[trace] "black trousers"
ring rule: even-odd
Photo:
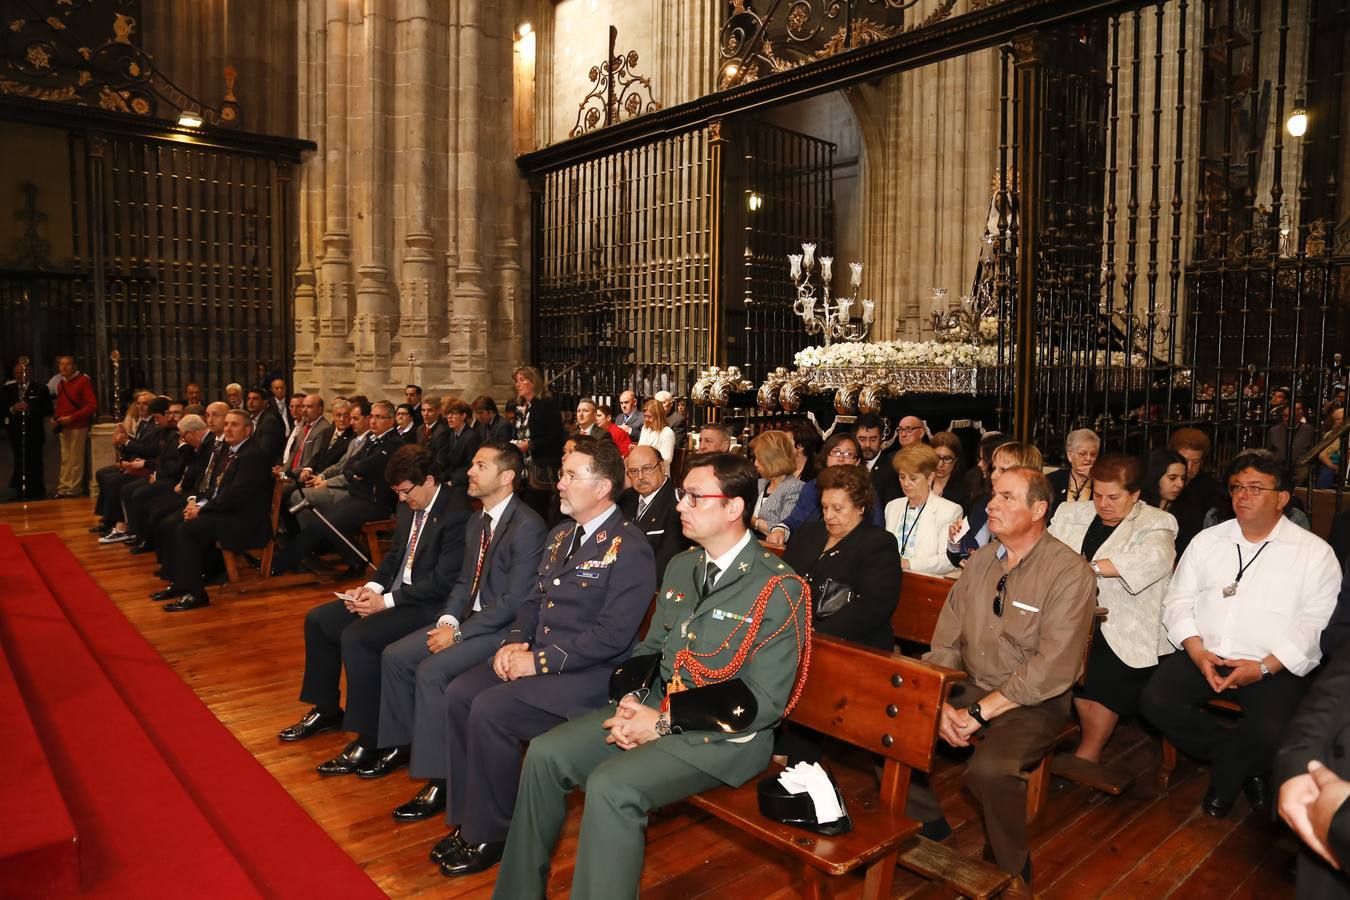
[[[149,478],[144,478],[135,483],[122,488],[121,503],[123,510],[122,520],[128,523],[130,533],[139,534],[134,525],[145,522],[145,513],[151,501],[173,493],[174,481],[158,481],[151,482]]]
[[[141,475],[132,475],[124,473],[115,467],[106,467],[95,473],[100,492],[96,501],[95,512],[108,528],[123,519],[124,513],[122,505],[122,492],[128,488],[140,484],[148,477],[148,473]]]
[[[347,675],[347,698],[343,726],[344,730],[357,733],[373,750],[377,743],[381,687],[381,658],[384,648],[417,629],[429,629],[436,618],[436,610],[424,605],[395,606],[363,618],[348,611],[342,600],[333,600],[309,609],[304,622],[306,657],[300,700],[329,713],[342,708],[339,680],[344,667]]]
[[[1247,778],[1268,773],[1284,731],[1307,687],[1305,679],[1284,671],[1252,684],[1226,691],[1222,696],[1239,704],[1244,712],[1232,728],[1204,708],[1207,703],[1221,695],[1215,693],[1185,651],[1171,654],[1163,660],[1142,693],[1141,706],[1142,714],[1185,754],[1211,763],[1211,794],[1228,801],[1236,797]]]
[[[181,513],[186,504],[184,497],[173,490],[173,483],[157,483],[136,489],[133,494],[126,497],[124,504],[127,510],[129,530],[140,537],[152,546],[156,546],[157,534],[162,520],[171,515],[181,522]]]
[[[220,557],[216,542],[239,534],[250,527],[238,517],[230,514],[213,515],[204,511],[193,520],[181,522],[174,530],[167,556],[167,573],[172,586],[185,593],[202,591],[204,587],[208,565],[215,571],[219,571]]]

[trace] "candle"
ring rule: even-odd
[[[833,257],[822,257],[820,261],[821,265],[821,277],[823,282],[828,285],[832,278],[832,269]]]
[[[794,281],[800,278],[801,271],[801,264],[803,258],[801,254],[789,254],[788,257],[790,264],[790,276]]]
[[[861,284],[863,265],[861,262],[852,262],[849,264],[851,272],[851,285],[857,287]]]
[[[815,243],[803,243],[801,246],[803,251],[805,268],[809,272],[814,265],[816,245]]]
[[[874,319],[874,314],[875,302],[869,298],[862,301],[863,309],[863,321],[865,325],[870,325]]]

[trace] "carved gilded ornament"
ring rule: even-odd
[[[47,70],[50,66],[50,56],[47,50],[44,46],[35,44],[28,47],[26,54],[26,60],[31,67],[37,70]]]

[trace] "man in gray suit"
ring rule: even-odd
[[[324,400],[320,394],[309,394],[304,398],[301,408],[301,420],[296,423],[281,464],[282,469],[293,477],[297,477],[302,470],[311,466],[315,458],[324,452],[333,433],[333,425],[324,415]]]
[[[540,516],[513,494],[524,472],[524,457],[512,443],[490,442],[476,451],[467,474],[468,495],[481,501],[482,509],[467,524],[463,562],[456,582],[434,629],[420,628],[384,649],[382,663],[379,741],[382,749],[412,744],[410,774],[414,779],[430,779],[412,800],[393,811],[395,821],[408,822],[429,818],[444,808],[446,779],[442,693],[455,677],[490,658],[501,645],[537,573],[547,528]]]

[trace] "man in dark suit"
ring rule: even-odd
[[[171,441],[176,438],[176,432],[164,432],[169,426],[169,399],[155,396],[147,405],[148,418],[137,428],[135,436],[128,436],[118,444],[120,459],[116,466],[102,468],[95,475],[100,492],[94,509],[105,532],[99,540],[100,545],[126,541],[132,536],[125,526],[121,494],[124,489],[140,483],[154,470],[167,438]],[[123,432],[114,438],[115,444]],[[120,523],[124,526],[120,529],[115,527]]]
[[[134,554],[155,552],[162,570],[167,572],[169,549],[172,545],[173,532],[184,523],[182,512],[191,496],[205,497],[210,492],[221,456],[227,449],[223,436],[226,416],[230,408],[225,401],[217,401],[208,405],[205,419],[208,431],[203,437],[192,460],[174,486],[171,494],[165,494],[145,513],[150,523],[137,533],[143,540],[142,545],[131,548]]]
[[[358,735],[339,756],[317,767],[320,775],[358,774],[378,778],[408,761],[405,747],[384,755],[377,752],[381,675],[380,656],[385,647],[414,629],[424,630],[430,626],[459,575],[463,553],[465,523],[469,517],[468,507],[436,481],[432,460],[425,448],[407,446],[399,448],[388,461],[385,478],[403,502],[398,508],[398,524],[382,563],[369,582],[340,598],[310,609],[305,618],[306,666],[299,700],[313,706],[296,724],[279,733],[281,741],[297,741],[337,725]],[[347,711],[342,711],[339,681],[345,667],[347,688]]]
[[[284,429],[283,434],[288,434],[296,421],[292,405],[294,395],[288,395],[286,382],[283,378],[275,377],[268,382],[267,386],[270,391],[269,404],[281,420]],[[299,395],[302,400],[303,395]]]
[[[402,444],[393,428],[393,407],[389,402],[379,401],[371,405],[369,432],[361,446],[350,454],[339,474],[331,478],[314,477],[303,490],[305,499],[328,519],[332,526],[345,535],[354,535],[365,522],[387,518],[393,509],[394,497],[385,480],[385,469],[391,456]],[[274,575],[291,571],[308,555],[328,543],[354,567],[361,565],[361,560],[332,536],[328,527],[308,508],[295,514],[301,531],[286,547],[280,558],[274,565]]]
[[[537,574],[547,529],[542,519],[512,493],[524,472],[524,460],[516,446],[494,441],[478,449],[468,473],[468,495],[481,501],[482,512],[475,513],[468,526],[459,576],[433,629],[420,628],[384,649],[382,664],[379,747],[394,748],[411,744],[410,775],[416,779],[430,779],[416,797],[393,812],[395,820],[405,822],[428,818],[444,808],[446,776],[442,696],[446,687],[455,677],[490,658],[502,644]]]
[[[225,549],[241,551],[258,547],[267,540],[273,483],[268,457],[262,447],[251,440],[251,420],[238,410],[226,415],[224,438],[227,447],[220,455],[212,489],[206,497],[198,497],[183,509],[183,524],[176,529],[168,556],[169,587],[151,596],[157,600],[179,597],[163,607],[167,612],[187,611],[210,605],[204,588],[205,555],[219,542]]]
[[[423,423],[421,408],[424,399],[422,389],[419,385],[410,384],[405,386],[405,403],[410,407],[412,419],[415,425],[420,427]]]
[[[424,398],[420,407],[421,415],[421,422],[417,430],[417,443],[427,448],[435,459],[448,428],[447,424],[441,413],[441,399],[433,394]]]
[[[493,398],[487,395],[482,395],[473,401],[472,407],[474,418],[473,427],[484,443],[491,441],[508,442],[514,440],[514,425],[499,414],[498,408]]]
[[[689,548],[690,543],[683,534],[674,493],[674,486],[668,475],[668,467],[654,446],[639,445],[632,448],[625,462],[627,475],[632,487],[624,492],[618,504],[625,517],[644,533],[653,550],[656,576],[659,582],[671,558]]]
[[[883,453],[884,424],[878,415],[872,414],[859,415],[854,424],[853,433],[858,442],[862,452],[863,464],[870,472],[880,505],[884,508],[887,503],[900,497],[902,493],[897,474],[892,464],[893,453]]]
[[[268,394],[260,388],[252,388],[247,393],[246,405],[252,425],[252,438],[263,451],[269,466],[279,463],[287,432],[287,427]]]
[[[188,468],[194,463],[198,449],[211,433],[203,417],[195,415],[185,415],[173,430],[178,437],[175,448],[162,453],[155,470],[150,477],[123,490],[123,504],[128,531],[135,536],[130,548],[144,547],[154,522],[162,514],[175,506],[180,509],[179,496],[175,491]]]
[[[524,743],[575,715],[604,705],[612,667],[629,655],[656,585],[651,547],[638,529],[625,519],[615,504],[623,485],[623,461],[612,443],[577,437],[577,448],[563,461],[558,485],[563,513],[572,517],[549,534],[536,579],[502,645],[491,661],[471,669],[452,681],[444,694],[448,823],[459,826],[432,851],[444,875],[460,875],[485,870],[500,859],[515,802]]]
[[[332,423],[333,429],[326,445],[322,451],[316,453],[313,459],[302,467],[302,471],[307,468],[313,473],[321,473],[344,458],[350,443],[357,432],[352,423],[352,404],[349,400],[336,401],[332,408]]]
[[[1285,730],[1285,739],[1273,762],[1273,779],[1278,788],[1278,812],[1311,851],[1299,854],[1296,891],[1299,898],[1350,898],[1350,881],[1345,874],[1345,867],[1350,864],[1350,816],[1345,801],[1350,795],[1350,759],[1344,749],[1350,738],[1350,708],[1344,700],[1350,693],[1350,652],[1342,650],[1324,664]],[[1350,567],[1345,584],[1350,585]]]
[[[436,456],[438,475],[442,482],[461,492],[466,488],[468,468],[482,442],[481,438],[468,424],[473,412],[471,407],[462,401],[457,400],[450,403],[446,412],[447,431]]]

